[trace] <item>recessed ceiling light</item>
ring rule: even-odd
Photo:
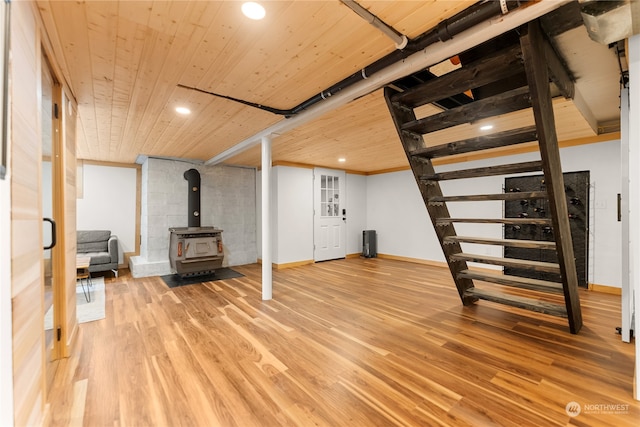
[[[480,130],[484,131],[491,130],[493,127],[493,125],[484,125],[480,127]]]
[[[189,108],[178,106],[180,107],[176,107],[175,110],[176,112],[182,115],[187,115],[191,113],[190,109],[187,109]]]
[[[339,158],[338,161],[341,162],[346,162],[346,159],[344,158]]]
[[[259,20],[264,18],[266,13],[263,6],[255,2],[245,2],[241,7],[243,14],[249,18],[255,20]]]

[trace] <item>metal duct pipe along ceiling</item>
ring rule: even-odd
[[[404,49],[395,51],[385,56],[364,68],[360,72],[355,73],[295,107],[290,110],[291,115],[296,114],[313,105],[360,81],[368,78],[372,75],[395,63],[403,60],[412,54],[419,51],[436,42],[449,40],[454,36],[472,27],[497,15],[505,14],[521,6],[522,2],[527,4],[530,0],[502,0],[498,1],[486,0],[478,3],[441,22],[435,29],[429,31],[410,41]]]
[[[485,0],[478,3],[441,22],[435,29],[421,35],[413,40],[406,41],[406,36],[400,34],[355,2],[347,0],[341,1],[349,7],[359,7],[358,11],[352,9],[369,21],[367,14],[376,19],[371,23],[393,39],[399,49],[385,56],[364,68],[296,106],[290,109],[280,109],[228,96],[181,84],[177,84],[178,87],[193,90],[233,101],[289,118],[356,83],[369,78],[376,73],[439,41],[449,40],[454,36],[482,22],[501,14],[503,15],[519,7],[524,3],[535,2],[540,0]],[[364,11],[362,16],[359,11]],[[396,40],[397,36],[402,39]]]
[[[378,29],[393,41],[397,49],[404,49],[408,43],[408,38],[394,29],[394,28],[388,25],[359,4],[353,0],[339,0],[345,5],[373,26]]]
[[[397,50],[371,65],[301,104],[290,111],[297,113],[286,120],[282,120],[239,142],[232,147],[207,160],[205,164],[218,164],[257,144],[266,136],[282,134],[352,101],[368,94],[394,81],[438,63],[475,46],[568,4],[572,0],[503,1],[483,1],[443,22],[434,29],[417,38],[401,51]],[[442,40],[447,43],[436,43]],[[525,3],[527,7],[519,7]]]
[[[201,181],[200,173],[195,169],[188,169],[183,176],[188,182],[189,187],[188,200],[188,226],[189,228],[201,226],[201,219],[200,215],[201,203],[200,191]]]
[[[628,0],[609,0],[605,1],[597,0],[580,0],[581,14],[589,35],[591,39],[599,43],[607,45],[630,37],[631,36],[640,33],[640,2]]]

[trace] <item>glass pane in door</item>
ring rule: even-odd
[[[339,176],[321,175],[321,215],[325,217],[336,217],[340,215],[340,205]]]

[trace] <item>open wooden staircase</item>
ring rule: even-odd
[[[460,55],[463,66],[440,77],[414,83],[385,88],[385,98],[437,235],[463,304],[468,305],[482,299],[557,316],[567,317],[571,333],[578,333],[582,325],[577,276],[554,118],[550,82],[554,82],[554,88],[567,98],[573,97],[573,82],[542,32],[539,21],[534,21],[514,33]],[[432,159],[525,143],[537,141],[541,160],[436,173]],[[448,180],[537,172],[544,172],[545,191],[521,192],[505,192],[497,194],[443,195],[440,182]],[[529,108],[533,109],[535,125],[433,146],[424,143],[429,133],[503,114]],[[451,218],[448,203],[520,200],[547,199],[551,218]],[[460,236],[456,234],[454,223],[495,223],[510,226],[533,224],[543,227],[552,227],[556,242]],[[557,252],[557,263],[542,262],[464,253],[460,243],[523,247]],[[529,278],[468,269],[468,262],[511,267],[537,272],[558,273],[562,283]],[[502,292],[476,287],[473,281],[479,281],[563,296],[565,304],[549,302],[542,298],[518,296],[508,290]],[[430,103],[448,106],[441,113],[417,119],[415,109]],[[470,90],[474,96],[456,105],[449,101]]]

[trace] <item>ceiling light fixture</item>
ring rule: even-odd
[[[344,158],[338,158],[338,161],[342,163],[347,161],[346,160],[345,158]]]
[[[179,106],[180,107],[176,107],[175,110],[176,112],[182,115],[187,115],[191,113],[190,109],[189,109],[185,107]]]
[[[264,7],[256,2],[246,2],[242,4],[241,9],[244,15],[249,18],[255,20],[260,20],[264,18],[266,13]]]
[[[480,127],[480,130],[484,131],[491,130],[493,127],[493,125],[484,125]]]

